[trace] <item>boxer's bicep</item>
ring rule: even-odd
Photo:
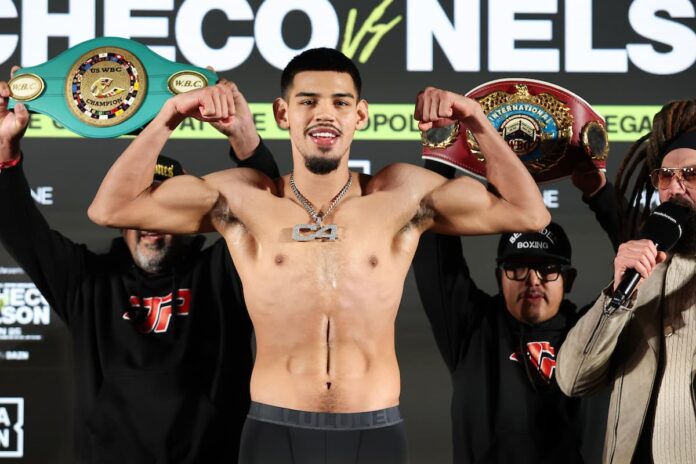
[[[424,200],[434,211],[433,216],[434,220],[431,229],[437,232],[452,235],[468,235],[491,234],[512,231],[526,231],[524,213],[521,209],[486,189],[484,185],[473,179],[466,177],[459,177],[443,184],[428,194]]]
[[[115,228],[137,229],[178,234],[196,233],[210,228],[206,216],[216,203],[219,193],[202,179],[192,176],[184,175],[169,179],[162,183],[148,188],[132,199],[107,201],[108,199],[101,202],[98,209],[90,207],[89,216],[97,224]]]

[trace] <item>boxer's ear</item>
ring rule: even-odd
[[[273,107],[274,115],[277,125],[283,129],[288,129],[289,125],[287,113],[288,107],[287,103],[284,99],[279,97],[274,100]]]
[[[364,99],[360,99],[357,104],[358,121],[356,126],[358,130],[363,129],[367,123],[369,118],[368,106],[368,102]]]

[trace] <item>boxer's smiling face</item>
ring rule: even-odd
[[[302,71],[295,76],[283,99],[277,99],[274,105],[276,120],[281,127],[289,129],[293,152],[301,155],[307,168],[312,172],[319,174],[326,174],[336,169],[343,158],[348,155],[355,131],[363,127],[367,121],[367,103],[359,98],[354,82],[348,73],[329,71]]]

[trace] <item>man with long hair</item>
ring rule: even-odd
[[[569,334],[560,351],[557,362],[557,382],[567,395],[583,395],[609,384],[613,385],[604,450],[604,462],[696,463],[696,422],[693,374],[696,370],[696,187],[696,100],[684,100],[667,103],[654,118],[652,131],[636,142],[622,163],[616,183],[620,196],[629,193],[625,235],[629,240],[621,244],[614,261],[614,280]],[[650,212],[648,206],[654,191],[658,192],[660,202],[672,202],[686,207],[689,211],[682,225],[682,237],[669,254],[659,251],[651,240],[634,238]],[[616,309],[609,303],[622,278],[628,269],[637,270],[642,280],[627,302]]]

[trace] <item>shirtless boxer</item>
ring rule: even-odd
[[[273,180],[254,170],[234,169],[217,172],[201,178],[181,175],[150,189],[152,166],[173,130],[188,115],[207,122],[234,118],[233,94],[238,90],[229,83],[171,97],[159,114],[117,160],[105,178],[89,210],[90,218],[102,225],[177,233],[190,233],[215,230],[225,237],[243,283],[246,302],[256,333],[257,353],[251,381],[252,404],[242,440],[241,463],[339,462],[396,463],[407,462],[405,437],[398,410],[400,382],[394,343],[394,324],[406,276],[421,233],[427,229],[458,235],[540,230],[550,221],[538,189],[526,169],[488,121],[475,100],[431,87],[418,94],[415,113],[422,129],[462,121],[475,136],[487,160],[488,178],[500,194],[490,193],[481,183],[466,177],[448,181],[434,172],[409,164],[389,165],[373,177],[349,172],[348,159],[353,136],[368,120],[367,102],[360,98],[361,82],[356,66],[337,50],[313,49],[296,56],[282,72],[281,95],[273,104],[277,123],[290,131],[294,172]]]

